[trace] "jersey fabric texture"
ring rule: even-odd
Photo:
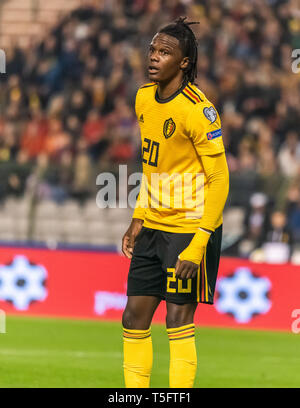
[[[184,233],[195,233],[199,226],[199,221],[203,215],[208,187],[208,182],[201,161],[201,155],[214,155],[224,152],[220,118],[218,113],[213,105],[195,85],[185,82],[178,91],[169,98],[163,100],[158,97],[157,84],[152,83],[142,86],[137,92],[135,108],[140,128],[142,144],[143,178],[133,217],[144,219],[144,227],[162,230],[167,232]],[[222,224],[222,214],[216,221],[215,229]]]
[[[193,233],[174,233],[143,227],[137,237],[135,243],[128,276],[127,292],[127,296],[155,296],[165,301],[178,304],[195,303],[204,303],[213,304],[214,295],[219,263],[221,246],[222,232],[222,224],[212,233],[208,243],[201,263],[199,267],[195,278],[184,280],[178,279],[175,274],[175,268],[179,253],[188,246],[194,235]]]

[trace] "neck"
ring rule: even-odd
[[[173,95],[182,85],[184,81],[183,75],[179,77],[175,77],[171,80],[167,82],[159,82],[157,90],[159,98],[164,99],[166,99]]]

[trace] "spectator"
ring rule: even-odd
[[[293,239],[291,231],[287,224],[287,218],[285,213],[278,210],[272,212],[270,220],[270,226],[267,228],[263,238],[261,244],[266,243],[274,242],[279,243],[283,243],[288,244],[291,248],[293,244]]]
[[[89,109],[89,103],[84,93],[80,90],[75,90],[71,96],[70,104],[68,110],[69,114],[77,116],[81,123],[85,121],[87,113]]]
[[[286,214],[281,211],[275,210],[271,215],[270,225],[268,229],[267,229],[260,246],[261,246],[263,253],[263,261],[270,263],[284,263],[289,261],[291,256],[293,245],[293,239],[291,231],[287,225],[287,221]]]
[[[88,146],[89,146],[93,145],[97,143],[102,139],[105,134],[106,130],[106,120],[102,117],[100,117],[96,109],[92,109],[88,114],[87,120],[84,124],[83,129],[83,136]]]
[[[91,162],[87,153],[86,147],[84,143],[79,143],[78,152],[75,158],[74,167],[74,175],[72,185],[72,196],[81,201],[83,201],[88,198],[95,184],[95,180],[92,180],[92,171]]]
[[[239,245],[239,255],[244,257],[248,257],[252,251],[260,245],[265,232],[269,222],[268,215],[268,205],[267,196],[262,193],[256,193],[251,196],[250,205],[246,213],[244,223],[246,232],[244,236]]]
[[[49,130],[45,142],[44,152],[52,159],[57,159],[59,156],[65,149],[70,148],[71,140],[70,136],[63,128],[62,121],[58,119],[54,118],[49,121]]]
[[[294,178],[298,174],[300,167],[300,143],[297,131],[290,130],[292,131],[287,132],[286,141],[282,145],[279,151],[278,157],[280,169],[283,175],[289,178]]]
[[[23,49],[13,46],[7,53],[7,76],[1,77],[0,110],[0,162],[2,173],[9,181],[9,189],[4,181],[0,187],[0,195],[3,199],[7,193],[18,194],[27,186],[41,196],[61,200],[70,195],[80,198],[93,194],[95,184],[94,175],[103,170],[117,172],[118,163],[125,163],[135,169],[140,143],[133,103],[137,88],[148,81],[145,68],[145,53],[153,35],[162,24],[181,15],[187,15],[190,21],[200,21],[193,28],[199,41],[198,86],[216,106],[221,115],[222,127],[231,174],[230,205],[250,206],[247,215],[248,235],[244,237],[254,248],[267,227],[266,212],[270,205],[285,212],[296,239],[300,236],[297,231],[300,199],[295,197],[300,174],[299,130],[300,104],[300,77],[291,71],[291,50],[300,47],[297,1],[220,1],[181,0],[164,2],[160,0],[126,1],[120,2],[95,2],[88,7],[81,7],[57,23],[39,45]],[[14,166],[25,166],[23,179]],[[265,203],[258,209],[256,204],[263,199],[257,192],[263,192]],[[92,189],[86,188],[85,183],[92,183]]]
[[[28,155],[29,159],[33,159],[37,157],[44,149],[45,144],[48,131],[48,122],[40,110],[33,111],[31,120],[26,123],[24,132],[21,136],[20,145],[21,149]]]
[[[298,178],[294,180],[294,183],[289,187],[287,194],[287,200],[286,207],[288,215],[288,225],[292,232],[295,242],[300,243],[300,186],[299,179],[300,174],[298,174]]]

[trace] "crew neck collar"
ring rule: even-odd
[[[174,93],[167,98],[160,98],[158,94],[158,89],[156,89],[155,96],[155,100],[159,103],[165,103],[169,102],[174,99],[177,95],[181,93],[183,89],[187,86],[188,82],[187,80],[184,80],[180,88]]]

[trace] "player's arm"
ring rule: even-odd
[[[131,259],[135,242],[136,237],[137,237],[141,230],[143,225],[143,220],[137,218],[133,218],[129,227],[122,239],[122,251],[125,256],[129,259]]]
[[[218,225],[219,220],[221,219],[223,210],[227,199],[229,188],[229,174],[225,154],[224,152],[211,156],[202,156],[201,159],[208,182],[208,190],[204,208],[204,213],[199,223],[199,227],[194,237],[187,248],[179,255],[179,259],[192,262],[197,265],[200,264],[211,233],[213,232]]]
[[[199,222],[199,227],[188,247],[179,255],[175,272],[178,277],[187,279],[195,275],[200,264],[211,234],[220,223],[227,197],[229,188],[229,176],[222,138],[221,125],[219,115],[212,105],[208,103],[207,105],[196,106],[191,112],[187,121],[187,129],[190,135],[191,140],[199,156],[207,179],[208,184],[207,195],[205,201],[203,216]]]
[[[143,181],[141,184],[140,191],[137,198],[135,207],[132,218],[135,219],[137,219],[144,220],[144,216],[145,210],[143,203],[144,198],[143,193],[144,195],[143,185]]]
[[[145,210],[141,201],[141,197],[145,197],[142,195],[143,191],[143,180],[142,178],[141,189],[138,195],[135,208],[133,214],[131,223],[129,227],[125,233],[122,239],[122,251],[125,256],[130,259],[132,258],[133,248],[134,248],[135,240],[142,228],[144,220],[144,214]],[[138,118],[139,111],[138,92],[136,96],[135,107],[135,111]]]
[[[131,259],[136,238],[140,231],[143,225],[144,221],[144,215],[145,209],[142,202],[143,194],[143,183],[142,181],[140,191],[138,195],[135,208],[133,214],[131,223],[128,229],[124,235],[122,239],[122,251],[127,258]]]

